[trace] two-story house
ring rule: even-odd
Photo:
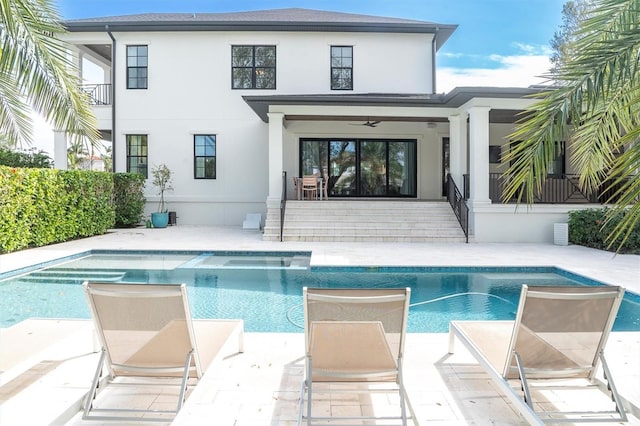
[[[104,138],[112,142],[114,171],[138,172],[148,177],[153,166],[164,163],[174,172],[174,191],[166,196],[171,210],[176,211],[180,224],[241,225],[247,213],[261,213],[266,220],[264,239],[280,239],[281,226],[300,222],[300,217],[316,212],[342,233],[340,237],[319,226],[299,239],[439,241],[437,234],[418,234],[419,225],[432,223],[440,214],[426,209],[405,231],[384,224],[403,220],[401,212],[428,205],[445,207],[445,214],[453,218],[456,229],[439,240],[464,241],[464,227],[474,241],[552,241],[555,222],[566,222],[568,209],[583,208],[593,199],[577,190],[568,168],[567,154],[562,146],[548,191],[530,208],[500,202],[502,155],[514,141],[508,140],[518,113],[533,102],[529,97],[537,88],[457,88],[448,93],[436,93],[436,54],[457,27],[452,25],[412,20],[302,9],[280,9],[231,13],[149,14],[93,18],[67,21],[67,41],[74,47],[79,65],[86,59],[104,69],[104,81],[87,83]],[[322,187],[311,193],[323,201],[301,201],[293,178],[315,174]],[[378,224],[363,225],[367,211],[393,213],[378,216]],[[66,138],[62,131],[55,135],[56,152],[66,152]],[[153,211],[154,188],[147,184],[148,212]],[[356,228],[374,229],[370,236],[355,232]],[[354,222],[347,219],[357,213],[363,215]],[[287,239],[295,239],[291,224]]]

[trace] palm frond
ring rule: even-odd
[[[625,212],[624,218],[614,230],[608,241],[614,241],[626,232],[626,237],[639,219],[640,167],[639,123],[640,109],[640,0],[601,0],[580,27],[572,45],[572,55],[552,76],[559,84],[558,88],[539,95],[540,100],[526,111],[509,138],[521,142],[504,159],[512,163],[505,173],[508,177],[504,195],[507,200],[517,194],[517,200],[532,203],[534,192],[546,178],[547,166],[552,160],[552,150],[556,141],[567,140],[573,167],[580,176],[579,185],[585,190],[608,189],[617,203],[610,213],[616,215]],[[630,147],[624,154],[617,156],[625,147]]]
[[[71,60],[66,45],[57,37],[64,32],[56,11],[48,0],[0,0],[0,17],[1,21],[0,40],[2,51],[0,58],[0,71],[12,78],[17,89],[31,107],[42,115],[55,127],[66,131],[74,138],[86,138],[92,143],[97,143],[99,138],[96,128],[96,121],[88,101],[88,97],[80,88],[77,69]],[[30,132],[25,128],[19,136],[23,137]],[[12,110],[7,110],[6,115],[10,114]]]

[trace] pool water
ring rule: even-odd
[[[507,320],[514,319],[522,284],[573,285],[597,285],[593,281],[552,268],[381,268],[353,267],[349,268],[309,267],[309,254],[301,253],[270,254],[188,253],[171,254],[131,253],[103,253],[75,259],[0,281],[0,327],[7,327],[30,317],[61,318],[90,318],[90,312],[81,285],[84,280],[141,283],[187,283],[192,317],[197,318],[243,318],[248,332],[301,332],[303,322],[302,287],[412,287],[408,327],[408,332],[446,332],[450,320]],[[627,293],[613,328],[617,331],[640,331],[640,297]]]

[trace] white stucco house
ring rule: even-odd
[[[567,221],[568,210],[593,206],[594,196],[577,190],[564,145],[539,203],[529,207],[500,202],[502,155],[515,141],[508,140],[517,114],[533,102],[528,96],[540,88],[459,87],[448,93],[437,93],[436,53],[456,29],[456,25],[392,18],[302,9],[280,9],[231,13],[149,14],[93,18],[66,21],[67,37],[81,66],[85,59],[104,69],[103,81],[87,81],[85,88],[91,95],[104,139],[112,141],[114,171],[138,172],[149,176],[152,166],[164,163],[174,172],[174,191],[166,195],[171,210],[176,211],[179,224],[241,225],[247,213],[259,212],[278,228],[281,208],[286,200],[286,214],[293,214],[293,204],[313,204],[313,210],[330,207],[325,215],[358,205],[382,210],[393,205],[405,210],[416,204],[440,204],[461,218],[471,242],[552,242],[554,223]],[[298,201],[292,178],[312,174],[323,176],[328,201]],[[55,133],[55,153],[67,153],[65,132]],[[148,184],[149,213],[154,205],[155,190]],[[449,173],[460,193],[456,199],[452,184],[446,185]],[[64,167],[63,155],[56,155],[57,167]],[[265,227],[264,238],[275,238],[272,232]],[[430,222],[428,213],[419,220]]]

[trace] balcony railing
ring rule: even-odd
[[[584,191],[579,187],[579,175],[562,174],[560,175],[547,176],[540,190],[534,192],[534,203],[545,204],[554,204],[597,203],[616,202],[611,197],[618,188],[613,188],[598,190],[590,192]],[[490,173],[489,180],[489,196],[493,203],[500,203],[504,202],[502,197],[504,189],[508,181],[509,176],[498,173]],[[517,200],[512,200],[509,202],[514,202]]]
[[[534,192],[534,203],[541,204],[590,204],[613,203],[617,202],[614,194],[618,191],[618,187],[600,189],[596,191],[588,192],[582,190],[579,185],[579,176],[567,174],[556,175],[548,176],[542,186],[541,190]],[[504,203],[502,196],[509,178],[508,176],[498,173],[490,173],[489,178],[489,197],[493,203]],[[470,175],[464,173],[463,178],[463,195],[465,200],[470,198]],[[513,199],[506,202],[509,203],[518,201]]]
[[[82,85],[81,89],[89,95],[90,99],[90,103],[93,105],[110,105],[112,97],[112,84],[91,84],[89,85]]]

